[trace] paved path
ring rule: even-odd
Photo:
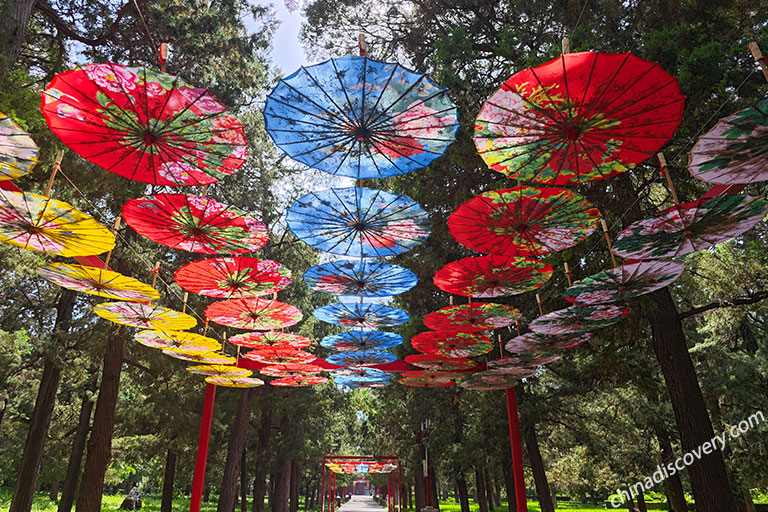
[[[378,505],[374,500],[372,496],[364,495],[352,495],[350,500],[341,507],[337,512],[380,512],[385,511],[385,507]]]

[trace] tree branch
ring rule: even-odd
[[[752,304],[756,303],[768,298],[768,290],[764,291],[761,291],[746,297],[741,297],[734,299],[715,302],[688,310],[679,314],[679,318],[682,319],[686,318],[714,309]]]
[[[59,15],[46,0],[38,0],[35,7],[64,35],[69,38],[90,46],[97,46],[102,45],[114,38],[118,31],[122,19],[131,7],[132,3],[128,1],[120,8],[114,21],[106,32],[92,40],[79,34],[64,20]]]

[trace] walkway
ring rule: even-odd
[[[350,500],[339,508],[337,512],[380,512],[385,511],[385,507],[381,506],[375,502],[372,496],[366,495],[352,495]]]

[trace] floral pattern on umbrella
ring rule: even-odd
[[[424,380],[453,380],[458,375],[454,373],[442,371],[420,370],[413,371],[401,372],[401,377]]]
[[[381,351],[351,351],[347,352],[342,352],[330,355],[325,359],[328,363],[341,366],[367,366],[385,364],[397,360],[397,357],[392,353]]]
[[[255,251],[263,247],[268,240],[267,229],[262,222],[232,206],[225,205],[211,198],[184,194],[157,194],[131,199],[123,206],[122,213],[124,219],[135,231],[153,241],[172,248],[192,252],[208,254],[233,253],[245,253]]]
[[[592,305],[590,306],[573,306],[550,313],[539,317],[530,323],[529,327],[534,333],[552,335],[562,335],[586,332],[608,326],[618,322],[630,314],[628,310],[614,305]]]
[[[95,255],[106,252],[115,247],[115,237],[111,232],[91,217],[81,212],[67,203],[36,194],[12,191],[0,189],[0,241],[26,249],[67,257]]]
[[[229,338],[228,342],[242,347],[254,349],[273,348],[279,348],[300,349],[312,346],[312,340],[306,337],[290,333],[286,333],[273,331],[268,332],[256,332],[240,334]]]
[[[213,365],[196,365],[187,367],[186,370],[199,375],[224,377],[229,376],[250,377],[253,373],[249,370],[228,365]]]
[[[688,168],[694,177],[707,182],[725,185],[738,184],[746,184],[768,180],[768,169],[766,160],[765,147],[768,140],[768,99],[763,99],[755,104],[732,115],[719,120],[712,129],[700,137],[689,154]]]
[[[327,382],[328,379],[320,376],[304,375],[292,375],[294,376],[284,377],[270,381],[270,385],[281,387],[301,387],[317,385]]]
[[[483,105],[475,121],[474,142],[480,155],[489,167],[509,177],[549,185],[578,184],[593,180],[608,178],[631,169],[654,154],[671,138],[682,119],[684,102],[677,80],[655,64],[628,53],[622,54],[583,52],[565,54],[545,64],[520,71],[508,79]]]
[[[632,224],[619,234],[613,244],[614,253],[626,259],[663,259],[680,256],[711,246],[738,236],[753,227],[762,220],[768,211],[768,200],[736,193],[676,205]]]
[[[397,380],[400,384],[411,387],[437,388],[454,386],[455,382],[454,380],[437,380],[421,379],[404,377]]]
[[[168,350],[176,350],[192,352],[199,352],[216,351],[221,349],[221,344],[216,340],[212,338],[193,333],[179,331],[173,332],[153,330],[144,330],[134,335],[134,340],[143,345],[153,348]]]
[[[289,364],[283,364],[270,366],[260,369],[259,372],[263,375],[273,377],[285,377],[297,375],[307,375],[316,374],[326,370],[322,367],[314,364],[287,363]]]
[[[488,374],[501,374],[508,375],[512,378],[528,378],[534,376],[536,373],[536,368],[525,366],[520,359],[511,357],[504,357],[499,359],[488,361],[487,365],[489,369],[484,372],[479,372],[474,375],[478,375],[479,373]]]
[[[250,330],[271,330],[284,328],[296,324],[302,320],[302,312],[297,308],[281,302],[257,298],[247,298],[245,299],[233,299],[212,303],[205,311],[205,315],[209,320],[219,324],[231,327]]]
[[[460,206],[448,219],[449,232],[458,242],[470,248],[486,254],[539,256],[560,251],[575,245],[594,232],[600,219],[600,211],[580,195],[563,188],[519,186],[512,188],[483,193]]]
[[[38,162],[38,155],[39,149],[29,135],[25,132],[8,116],[0,111],[0,181],[14,179],[28,174]]]
[[[197,363],[202,364],[229,365],[233,365],[237,362],[234,357],[216,352],[211,351],[207,352],[185,352],[173,350],[163,350],[162,353],[166,355],[174,358]]]
[[[474,332],[499,329],[514,324],[520,317],[520,311],[513,307],[500,304],[488,303],[472,303],[446,307],[428,314],[424,319],[424,325],[430,329],[441,331],[453,331]]]
[[[258,349],[246,353],[245,358],[270,365],[283,364],[304,364],[311,363],[317,359],[315,355],[305,351],[293,349]]]
[[[392,378],[390,374],[379,369],[367,367],[353,366],[348,366],[333,370],[330,372],[335,381],[339,379],[345,379],[361,381],[368,381],[372,382],[377,381],[388,381]]]
[[[629,263],[595,274],[575,283],[564,292],[564,299],[570,302],[582,305],[612,303],[622,301],[658,290],[671,284],[681,276],[685,268],[683,264],[670,261],[645,261],[636,263]]]
[[[408,321],[410,317],[406,311],[397,308],[371,303],[348,303],[338,302],[317,308],[313,313],[315,317],[324,322],[349,327],[364,329],[373,329],[399,325]]]
[[[460,358],[473,357],[488,353],[493,349],[493,345],[487,337],[478,333],[474,333],[450,331],[442,332],[425,332],[418,334],[411,339],[412,346],[418,351],[424,353],[437,355],[450,358]]]
[[[395,333],[382,331],[359,330],[361,331],[350,331],[327,336],[322,339],[320,343],[321,346],[342,352],[366,350],[383,350],[393,348],[403,343],[404,341],[403,337]]]
[[[205,379],[207,383],[212,384],[217,386],[237,388],[252,388],[264,385],[264,381],[254,377],[232,376],[210,376]]]
[[[204,89],[192,87],[177,77],[149,70],[106,63],[91,64],[56,75],[42,95],[42,111],[52,131],[70,148],[84,158],[109,171],[132,180],[162,186],[205,185],[232,174],[242,166],[247,156],[247,144],[244,128],[240,121]]]
[[[426,212],[409,197],[373,189],[355,187],[331,189],[308,194],[296,200],[286,213],[286,220],[289,228],[297,238],[318,250],[344,256],[364,258],[371,257],[388,257],[408,251],[423,243],[430,234],[431,222]]]
[[[570,349],[582,344],[589,340],[591,334],[586,332],[582,333],[559,335],[539,334],[532,332],[515,337],[509,340],[505,345],[505,350],[511,353],[516,354],[530,351],[534,352],[557,351]]]
[[[447,264],[434,275],[434,283],[437,287],[448,293],[476,298],[489,298],[519,294],[539,288],[551,278],[553,271],[551,266],[535,259],[523,257],[489,255],[491,256],[469,257]]]
[[[308,287],[317,291],[343,296],[380,297],[397,295],[408,291],[417,284],[418,279],[414,273],[404,267],[384,262],[368,260],[341,260],[311,267],[303,276],[305,282]]]
[[[261,296],[278,292],[292,283],[291,271],[274,261],[245,257],[223,257],[196,261],[181,267],[175,274],[175,280],[183,288],[193,293],[211,297],[228,299]]]
[[[422,168],[443,154],[454,139],[458,127],[456,107],[443,89],[430,80],[426,75],[409,70],[397,64],[378,61],[362,56],[344,56],[306,67],[281,80],[267,98],[264,115],[267,130],[277,145],[293,158],[307,165],[335,175],[359,178],[382,178],[406,173]]]
[[[181,331],[193,328],[197,324],[197,320],[188,314],[162,307],[138,303],[124,302],[110,302],[99,304],[93,308],[94,313],[105,319],[118,324],[145,329],[164,331]]]
[[[113,271],[100,268],[73,264],[51,263],[39,267],[35,270],[37,274],[57,285],[62,287],[84,293],[112,299],[120,299],[128,301],[150,301],[158,299],[160,295],[156,289],[135,279],[123,275]]]
[[[462,358],[450,358],[429,354],[414,354],[405,357],[406,362],[420,368],[437,371],[455,371],[472,370],[478,365],[470,359]]]
[[[468,379],[459,384],[462,388],[473,390],[484,390],[488,391],[508,389],[516,387],[519,382],[517,379],[512,379],[501,382],[489,382],[485,380],[477,379]]]

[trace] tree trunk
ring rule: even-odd
[[[485,488],[485,484],[483,472],[482,468],[477,467],[475,470],[475,476],[476,490],[477,500],[479,507],[479,512],[488,512],[488,505],[486,493]]]
[[[44,448],[46,440],[60,380],[61,370],[51,358],[45,357],[43,370],[26,440],[21,459],[17,479],[9,512],[27,512],[31,510]],[[57,313],[53,335],[55,344],[60,345],[70,322],[75,301],[75,294],[72,290],[63,289],[57,305]]]
[[[414,505],[413,498],[412,490],[410,485],[406,485],[406,490],[407,508],[411,509]],[[466,511],[461,511],[464,512]]]
[[[7,0],[0,12],[0,56],[2,68],[0,75],[4,74],[12,68],[19,56],[22,48],[27,28],[36,0]]]
[[[743,493],[744,508],[745,512],[756,512],[755,504],[753,500],[749,491],[745,490]]]
[[[437,481],[433,466],[430,463],[430,467],[428,468],[430,479],[430,487],[429,492],[431,492],[431,497],[430,502],[432,507],[439,510],[439,504],[437,488]]]
[[[495,506],[493,493],[492,484],[490,480],[488,471],[486,466],[483,470],[483,478],[485,485],[485,489],[486,499],[488,506],[489,512],[495,512]]]
[[[247,496],[248,492],[247,471],[247,453],[245,448],[242,453],[241,459],[240,472],[240,504],[241,512],[247,512]]]
[[[282,453],[278,458],[273,492],[274,496],[273,499],[272,512],[289,512],[290,483],[291,477],[291,455],[288,453]]]
[[[58,479],[54,479],[51,483],[49,491],[49,499],[54,502],[58,499],[59,487],[60,483]]]
[[[511,459],[507,459],[503,465],[503,475],[506,495],[508,500],[508,512],[515,512],[516,508],[516,497],[514,483],[512,476],[511,465]]]
[[[690,355],[687,348],[684,334],[676,306],[668,289],[664,288],[649,295],[655,300],[655,306],[647,310],[647,316],[650,321],[652,332],[653,347],[663,373],[675,415],[683,451],[687,452],[695,449],[714,437],[714,433]],[[708,455],[704,455],[687,468],[695,501],[697,512],[736,512],[735,501],[730,489],[722,454],[718,449]]]
[[[162,491],[160,512],[172,512],[172,506],[174,487],[176,464],[177,456],[175,450],[168,448],[166,456],[165,468]]]
[[[267,496],[267,504],[272,510],[274,502],[275,479],[276,477],[274,471],[269,476],[268,484],[265,489]]]
[[[77,429],[73,437],[72,446],[66,474],[58,507],[58,512],[70,512],[73,505],[81,470],[82,460],[86,445],[88,435],[90,428],[91,415],[94,404],[90,396],[97,389],[98,383],[95,376],[86,386],[82,401]]]
[[[535,431],[535,427],[532,425],[524,429],[525,433],[525,441],[533,474],[538,499],[540,504],[541,512],[554,512],[554,509],[548,482],[545,471]]]
[[[237,412],[233,423],[229,440],[226,460],[220,488],[220,494],[217,508],[217,512],[233,512],[238,494],[238,478],[242,455],[245,447],[254,396],[254,388],[248,388],[243,390],[238,402]]]
[[[460,504],[460,508],[461,512],[470,512],[469,500],[468,496],[466,479],[463,472],[460,472],[456,482],[457,491],[458,495],[457,497]]]
[[[644,495],[645,494],[641,493],[637,495],[637,507],[640,511],[641,512],[648,512],[646,504],[644,499]]]
[[[425,506],[424,480],[422,467],[421,463],[421,459],[419,459],[419,464],[416,466],[417,468],[414,474],[414,492],[415,512],[420,512]]]
[[[675,474],[664,480],[664,484],[668,501],[668,507],[673,512],[687,512],[687,505],[681,479],[679,472]],[[669,435],[665,428],[660,425],[654,425],[654,429],[659,443],[661,464],[665,464],[674,459],[674,454]]]
[[[297,512],[299,508],[299,497],[300,475],[300,462],[294,457],[291,462],[290,496],[290,505],[289,512]]]
[[[268,403],[262,409],[261,423],[258,436],[255,470],[256,470],[253,487],[253,503],[252,508],[253,512],[264,512],[264,499],[266,492],[266,485],[267,469],[266,452],[268,445],[271,432],[272,422],[272,409]]]
[[[210,483],[206,483],[204,486],[203,499],[203,501],[207,503],[210,502],[210,498],[211,490]]]

